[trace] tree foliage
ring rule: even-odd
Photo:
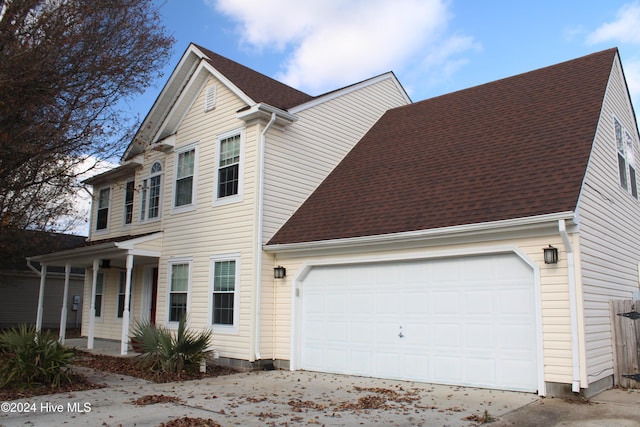
[[[87,159],[109,159],[124,149],[138,123],[118,106],[141,93],[159,76],[170,55],[173,39],[160,23],[159,10],[152,0],[0,0],[0,236],[3,228],[12,228],[44,230],[56,227],[56,219],[74,212],[70,194],[77,189],[77,177]]]

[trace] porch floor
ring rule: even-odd
[[[87,337],[82,337],[80,338],[75,338],[65,339],[65,346],[95,354],[110,356],[125,357],[132,357],[136,355],[131,346],[128,347],[128,354],[123,356],[120,352],[121,345],[120,341],[94,338],[94,345],[92,350],[87,350],[87,345],[88,341]]]

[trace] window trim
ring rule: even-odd
[[[615,156],[617,168],[618,185],[628,194],[637,201],[639,196],[638,192],[637,169],[635,157],[636,142],[631,134],[623,124],[621,120],[614,115],[613,119],[614,133]],[[620,150],[619,145],[617,129],[618,125],[620,128],[620,137],[624,152]],[[631,153],[628,152],[630,148]]]
[[[123,319],[124,307],[124,299],[123,302],[123,310],[121,314],[120,309],[120,297],[124,298],[126,294],[124,291],[126,290],[126,270],[124,271],[120,271],[118,277],[118,289],[116,303],[116,320],[120,321]],[[129,303],[129,309],[130,315],[132,310],[131,310],[133,298],[134,283],[133,278],[134,275],[132,274],[130,286]],[[122,287],[122,293],[120,292]]]
[[[96,234],[105,234],[109,232],[110,223],[109,219],[112,201],[112,190],[111,186],[106,186],[98,189],[96,198],[95,203],[95,219],[94,230]],[[104,209],[106,209],[106,223],[104,228],[98,228],[99,212]],[[107,203],[107,208],[100,208],[100,199],[101,193],[106,190],[109,192]]]
[[[171,300],[172,288],[171,290],[173,271],[173,266],[178,265],[188,265],[187,288],[186,315],[190,313],[191,304],[192,284],[193,261],[191,257],[176,257],[169,259],[168,264],[167,277],[166,322],[167,327],[174,329],[178,327],[179,321],[170,321],[171,304]]]
[[[104,311],[104,301],[105,289],[106,275],[104,272],[98,271],[96,278],[96,292],[94,296],[94,319],[102,319]],[[100,297],[100,305],[96,304],[96,300],[99,295]],[[101,292],[98,292],[98,287],[99,283],[101,287]],[[99,314],[96,313],[99,311]]]
[[[245,128],[241,128],[226,132],[217,136],[214,165],[213,206],[217,206],[240,202],[243,200],[244,173],[245,159]],[[220,197],[218,195],[218,190],[220,163],[221,145],[223,141],[236,135],[240,135],[240,155],[238,165],[238,190],[235,195]]]
[[[134,214],[135,190],[135,179],[133,178],[125,181],[124,192],[124,196],[123,213],[122,224],[123,228],[127,228],[131,226],[133,222]],[[131,211],[131,221],[127,223],[127,208],[130,207]],[[129,185],[131,185],[131,201],[129,204],[127,198],[129,191]]]
[[[209,288],[209,299],[208,322],[209,326],[214,332],[230,334],[237,334],[239,331],[239,318],[240,286],[241,258],[239,253],[230,253],[228,254],[215,255],[210,257]],[[213,322],[214,303],[213,299],[215,275],[215,266],[217,262],[235,261],[235,282],[233,296],[234,294],[233,315],[233,324],[229,325],[215,324]]]
[[[163,178],[165,170],[163,163],[159,160],[153,162],[148,174],[142,181],[141,187],[140,218],[140,223],[152,222],[160,220],[162,216],[163,194]],[[154,178],[159,178],[158,213],[156,217],[149,217],[151,196],[151,183]],[[153,168],[157,163],[160,167],[160,171],[153,172]]]
[[[197,204],[196,202],[198,175],[198,164],[199,156],[198,143],[193,143],[175,151],[174,160],[173,183],[172,199],[171,204],[172,208],[171,213],[179,213],[194,210]],[[178,161],[180,155],[193,150],[194,152],[194,160],[192,180],[192,186],[191,203],[178,206],[176,206],[178,172]]]

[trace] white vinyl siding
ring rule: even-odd
[[[612,330],[610,326],[609,299],[631,299],[633,291],[638,290],[638,263],[640,259],[640,205],[620,183],[620,172],[614,124],[615,117],[626,130],[637,129],[618,59],[613,66],[594,143],[590,161],[578,207],[580,224],[581,272],[583,284],[585,345],[587,376],[589,383],[613,374]],[[637,145],[632,156],[638,158]],[[633,138],[637,141],[638,136],[634,130]]]
[[[388,78],[356,90],[350,93],[296,113],[300,120],[280,132],[271,129],[267,135],[265,165],[265,180],[269,185],[265,187],[264,205],[264,241],[268,240],[333,169],[379,118],[386,110],[408,103],[392,80]]]

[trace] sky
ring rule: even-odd
[[[154,82],[146,92],[128,104],[131,113],[144,118],[189,43],[193,42],[312,95],[318,95],[392,70],[414,102],[554,64],[613,47],[619,48],[624,70],[636,109],[640,108],[640,1],[608,0],[546,0],[530,1],[508,0],[164,0],[156,0],[167,29],[176,39],[171,60],[165,68],[163,77]]]

